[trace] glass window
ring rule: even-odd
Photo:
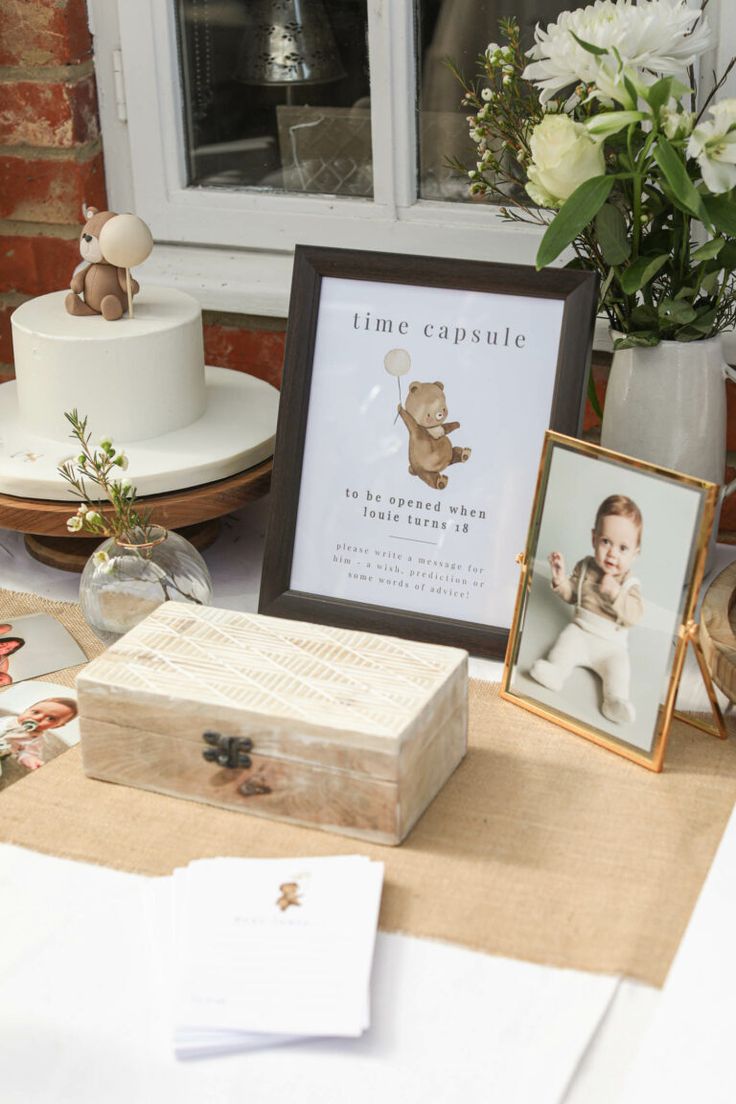
[[[461,107],[462,88],[446,63],[451,60],[467,80],[475,79],[479,57],[489,42],[499,41],[498,20],[514,16],[519,25],[523,49],[532,47],[535,24],[553,22],[561,12],[584,4],[570,4],[569,0],[416,0],[417,16],[418,145],[419,165],[419,194],[421,198],[449,201],[466,201],[470,198],[466,179],[446,163],[450,157],[470,166],[476,162],[475,147],[468,137],[466,110]]]
[[[188,185],[371,197],[373,193],[367,33],[367,0],[178,0],[177,25],[183,96]]]

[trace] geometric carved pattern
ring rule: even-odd
[[[238,612],[166,602],[94,662],[95,683],[178,700],[239,707],[251,712],[397,739],[408,725],[443,686],[464,655],[461,650],[356,631]]]

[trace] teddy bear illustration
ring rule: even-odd
[[[277,902],[278,907],[282,912],[291,906],[301,906],[301,901],[299,898],[299,886],[298,882],[289,882],[279,885],[281,895]]]
[[[445,422],[448,413],[443,382],[425,383],[415,381],[410,383],[404,405],[399,404],[398,411],[409,433],[409,473],[417,476],[434,489],[442,490],[447,486],[448,477],[441,473],[451,464],[467,461],[472,453],[470,448],[453,446],[447,435],[461,427],[459,422]]]
[[[80,237],[80,252],[84,262],[74,272],[70,285],[71,290],[64,301],[67,313],[77,316],[101,315],[108,321],[120,319],[127,307],[126,282],[126,269],[115,266],[105,259],[99,240],[101,232],[106,223],[117,216],[113,211],[100,211],[92,206],[85,209],[85,224]],[[140,290],[138,282],[131,278],[131,290],[133,296]]]

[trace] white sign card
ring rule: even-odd
[[[566,298],[331,276],[324,276],[320,285],[288,591],[438,620],[509,630],[519,575],[515,557],[524,547],[544,432],[550,424],[559,387],[558,367]],[[275,463],[284,463],[282,428]],[[572,407],[579,413],[583,396],[578,393]]]

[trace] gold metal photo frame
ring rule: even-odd
[[[661,771],[673,716],[722,739],[727,732],[699,641],[695,614],[717,502],[718,486],[549,431],[545,435],[525,553],[519,554],[520,578],[500,692],[503,698],[653,771]],[[674,710],[687,647],[694,649],[714,717],[714,726]]]

